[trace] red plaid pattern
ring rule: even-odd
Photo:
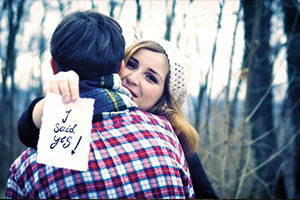
[[[170,124],[165,119],[140,111],[131,111],[130,114],[127,112],[111,114],[113,113],[107,113],[102,121],[93,124],[91,136],[93,140],[90,145],[91,149],[89,155],[89,167],[88,171],[83,172],[72,170],[52,167],[36,163],[36,149],[28,149],[15,161],[11,167],[11,175],[7,183],[6,198],[98,198],[102,199],[121,198],[138,198],[142,199],[153,198],[161,199],[162,198],[194,198],[194,193],[190,176],[183,152],[176,135],[174,133]]]

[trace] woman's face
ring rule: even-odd
[[[146,49],[141,49],[134,53],[128,61],[125,67],[120,74],[123,86],[128,89],[131,93],[134,101],[138,106],[139,110],[148,111],[155,105],[162,95],[164,90],[164,86],[167,74],[169,69],[168,68],[167,61],[165,55],[161,53],[157,53]]]

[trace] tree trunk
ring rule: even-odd
[[[264,0],[266,1],[256,0],[256,2],[244,0],[243,3],[244,11],[245,33],[245,42],[244,67],[248,68],[249,73],[248,73],[246,101],[245,107],[246,111],[246,118],[247,128],[251,135],[251,139],[255,140],[265,133],[269,133],[264,137],[256,141],[253,146],[257,166],[269,158],[276,150],[276,138],[273,129],[273,118],[272,95],[271,85],[272,83],[272,73],[273,67],[269,59],[270,49],[269,38],[270,40],[270,21],[272,13],[271,10],[271,0]],[[264,188],[261,186],[256,185],[255,191],[263,189],[260,197],[271,197],[269,190],[273,188],[274,184],[271,182],[275,180],[276,173],[276,169],[274,166],[274,159],[258,170],[256,173],[261,180],[270,185],[270,187]]]
[[[2,130],[1,135],[1,148],[7,148],[7,151],[0,151],[0,153],[7,162],[1,164],[0,169],[5,172],[6,172],[13,160],[16,156],[15,137],[16,127],[16,123],[14,111],[15,87],[15,82],[14,75],[15,71],[16,63],[17,52],[15,46],[17,34],[19,30],[24,9],[25,0],[20,0],[16,2],[8,0],[1,11],[7,13],[8,27],[8,38],[6,48],[6,53],[4,61],[4,65],[2,68],[2,95],[0,108],[1,120],[1,126]],[[0,177],[1,184],[7,180],[7,173],[2,173]],[[10,84],[6,84],[9,79],[10,77]]]
[[[170,41],[171,39],[171,31],[173,23],[175,16],[175,10],[176,4],[176,0],[172,0],[172,6],[171,13],[168,13],[166,19],[166,30],[165,34],[164,39]],[[166,0],[166,6],[168,6],[168,0]]]
[[[299,54],[298,49],[300,45],[300,32],[299,9],[299,2],[296,0],[281,0],[284,12],[284,27],[287,38],[287,49],[288,83],[288,109],[290,113],[293,132],[296,134],[299,132],[300,128],[300,81],[300,58]],[[300,136],[298,135],[295,141],[295,145],[296,149],[294,150],[295,154],[294,163],[294,167],[295,187],[296,191],[295,197],[299,197],[300,193],[300,147],[299,149]]]

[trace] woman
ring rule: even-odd
[[[139,41],[126,48],[124,60],[126,65],[121,69],[120,74],[123,86],[129,90],[135,103],[138,105],[138,109],[162,116],[169,120],[176,133],[183,148],[190,171],[196,198],[217,198],[215,193],[204,171],[199,158],[195,150],[198,144],[198,134],[194,128],[185,120],[181,109],[187,97],[187,81],[188,81],[186,64],[183,55],[179,52],[177,48],[167,41],[161,40],[156,42],[143,40],[145,41]],[[44,86],[45,94],[49,91],[63,95],[65,101],[75,100],[79,97],[78,80],[78,76],[73,72],[64,72],[57,75],[54,79]],[[35,119],[34,113],[32,113],[35,103],[33,103],[28,110],[24,112],[23,116],[19,119],[19,132],[20,138],[26,138],[30,137],[31,140],[23,141],[24,145],[36,147],[38,138],[38,130],[34,125],[31,119],[31,115]],[[36,135],[31,136],[27,135],[30,128]]]

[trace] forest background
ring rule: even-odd
[[[300,83],[300,57],[299,53],[300,39],[300,27],[299,16],[300,2],[296,0],[124,0],[0,0],[0,66],[1,70],[0,107],[0,198],[3,198],[11,164],[26,147],[18,141],[17,122],[20,115],[34,98],[42,95],[42,84],[51,75],[49,45],[51,35],[61,18],[72,11],[92,9],[115,18],[122,26],[127,45],[138,39],[150,39],[163,38],[172,42],[182,49],[189,62],[191,70],[191,93],[185,108],[185,116],[198,131],[201,139],[198,150],[202,163],[213,186],[220,198],[300,198],[300,122]]]

